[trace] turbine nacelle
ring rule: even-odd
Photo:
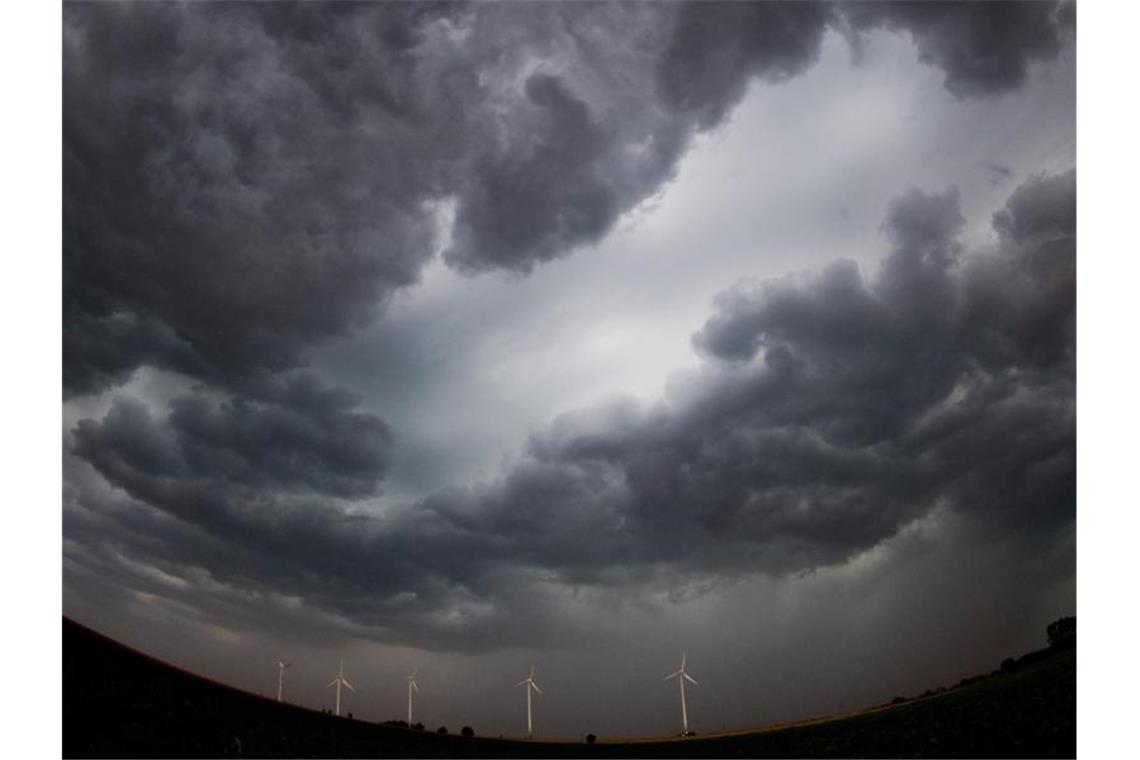
[[[542,695],[542,691],[534,681],[534,668],[533,664],[528,678],[517,683],[515,687],[528,686],[536,692]]]

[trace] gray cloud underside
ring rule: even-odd
[[[705,361],[698,369],[673,376],[665,400],[649,408],[625,401],[562,416],[532,437],[520,461],[499,481],[444,492],[378,517],[349,507],[380,480],[388,433],[371,418],[352,412],[352,400],[302,377],[258,387],[255,400],[220,400],[204,392],[176,401],[164,415],[122,397],[101,420],[84,420],[71,434],[71,449],[115,489],[69,488],[64,537],[83,545],[90,534],[168,572],[196,566],[218,581],[301,598],[307,605],[355,620],[379,639],[442,647],[477,648],[566,637],[552,588],[639,587],[676,575],[695,583],[756,573],[795,573],[844,562],[939,508],[955,510],[992,536],[1051,537],[1075,519],[1075,173],[1033,178],[1017,189],[994,219],[995,249],[965,253],[955,239],[963,222],[955,190],[930,195],[916,190],[896,199],[883,225],[891,249],[870,279],[853,262],[837,261],[819,272],[765,282],[743,281],[719,296],[709,319],[692,338]],[[512,624],[527,609],[530,628]]]
[[[603,238],[621,215],[663,187],[695,134],[720,122],[755,78],[776,84],[812,66],[827,28],[840,28],[855,39],[860,31],[881,26],[911,35],[923,60],[946,71],[946,87],[962,96],[997,94],[1019,86],[1030,62],[1054,58],[1073,22],[1067,7],[1046,3],[839,5],[821,3],[579,4],[163,4],[75,3],[64,8],[63,236],[64,240],[64,389],[71,395],[118,385],[141,365],[167,368],[231,390],[250,379],[302,367],[311,348],[375,319],[393,292],[416,282],[423,266],[446,240],[445,261],[462,272],[525,271]],[[452,227],[440,235],[443,207],[453,209]]]
[[[634,583],[670,567],[709,575],[802,569],[837,561],[880,540],[941,498],[994,519],[1039,509],[1045,525],[1071,518],[1072,440],[1071,231],[1061,229],[1049,245],[1034,238],[1055,218],[1043,195],[1063,206],[1072,191],[1060,179],[1022,189],[1001,219],[1002,250],[953,272],[955,212],[951,196],[904,198],[890,221],[896,252],[871,284],[842,262],[807,282],[738,286],[694,339],[710,361],[655,409],[625,405],[564,417],[534,438],[522,463],[500,482],[449,492],[383,518],[360,515],[353,505],[378,491],[391,454],[392,437],[382,419],[356,410],[358,399],[301,370],[310,348],[372,320],[394,291],[412,284],[443,242],[446,263],[463,272],[528,270],[605,236],[620,215],[664,186],[694,135],[723,121],[753,78],[779,83],[811,67],[828,27],[850,34],[881,26],[911,35],[923,60],[946,71],[946,87],[960,96],[994,95],[1019,85],[1031,61],[1052,59],[1072,23],[1066,8],[1049,4],[884,6],[805,4],[330,5],[280,4],[69,4],[64,11],[64,389],[69,395],[99,391],[123,382],[140,365],[170,369],[201,384],[162,412],[122,397],[102,420],[84,420],[70,434],[65,502],[66,559],[112,578],[124,555],[155,568],[283,594],[350,617],[385,639],[474,647],[512,642],[511,611],[530,610],[532,640],[567,635],[543,591],[553,584]],[[452,226],[441,235],[441,207],[451,207]]]

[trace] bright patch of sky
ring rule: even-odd
[[[770,278],[817,268],[835,258],[854,258],[868,278],[887,249],[879,227],[892,200],[913,186],[934,193],[956,184],[967,223],[961,238],[968,251],[992,240],[991,217],[1018,184],[1034,173],[1063,171],[1075,165],[1075,88],[1057,85],[1074,77],[1074,52],[1068,47],[1055,64],[1035,67],[1024,88],[996,97],[959,101],[942,87],[942,72],[921,64],[907,37],[878,32],[867,35],[858,57],[837,33],[827,35],[819,62],[790,86],[755,83],[724,125],[699,137],[682,161],[676,176],[660,193],[626,215],[615,231],[595,246],[521,276],[491,273],[469,278],[447,268],[439,257],[424,270],[420,283],[397,294],[385,314],[368,329],[327,346],[314,356],[314,366],[366,398],[365,407],[391,423],[398,443],[382,500],[391,504],[422,497],[442,487],[493,478],[518,455],[529,434],[560,413],[626,394],[650,404],[661,397],[668,374],[698,362],[689,339],[707,318],[714,295],[743,277]]]

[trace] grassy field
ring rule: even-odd
[[[593,744],[562,742],[531,742],[427,733],[335,717],[300,707],[281,704],[204,679],[132,651],[65,619],[63,625],[63,753],[65,757],[755,757],[1074,757],[1076,752],[1076,649],[1069,649],[1037,660],[1015,671],[930,697],[826,720],[687,738],[604,741]]]

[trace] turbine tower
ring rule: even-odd
[[[689,681],[694,685],[699,685],[697,681],[688,674],[685,669],[686,657],[684,652],[680,669],[665,677],[664,682],[677,677],[680,685],[681,708],[682,710],[683,736],[687,736],[689,732],[687,721],[687,713],[685,697],[685,680]]]
[[[413,700],[412,695],[413,689],[418,694],[418,687],[415,680],[416,673],[418,669],[414,669],[412,674],[406,677],[408,684],[408,715],[407,720],[409,729],[412,725],[412,704]]]
[[[543,694],[541,690],[533,680],[535,668],[533,664],[530,673],[527,679],[519,682],[516,686],[525,686],[527,697],[527,714],[528,738],[533,738],[532,711],[531,693],[532,689],[539,694]]]
[[[283,661],[279,661],[279,672],[277,696],[277,701],[282,703],[283,695],[284,672],[286,668],[290,667],[292,663]]]
[[[341,684],[351,691],[355,693],[355,688],[343,677],[343,658],[340,661],[340,667],[338,675],[333,681],[328,684],[328,687],[336,686],[336,704],[335,715],[340,716],[340,710]]]

